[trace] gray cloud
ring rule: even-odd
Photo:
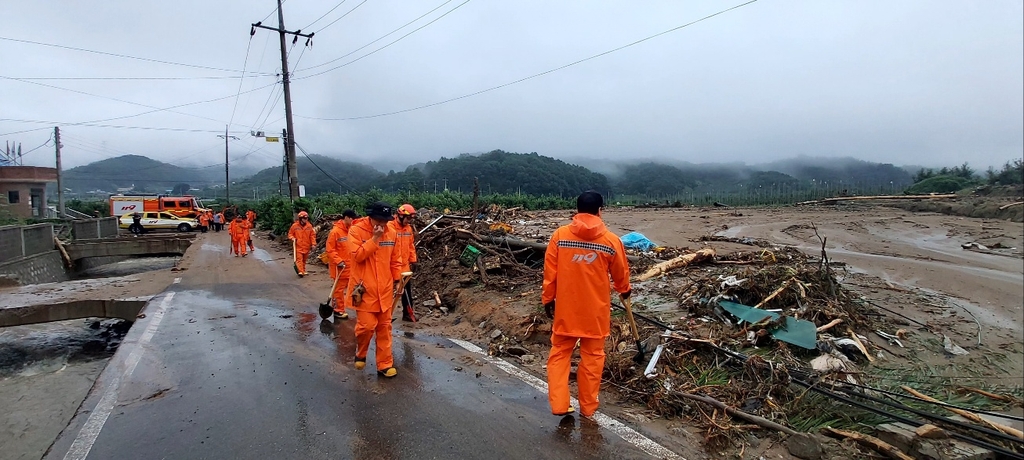
[[[443,105],[386,117],[345,121],[323,121],[303,117],[357,117],[402,110],[457,97],[551,69],[691,21],[740,2],[619,2],[473,1],[384,50],[324,75],[302,78],[366,54],[462,3],[454,0],[413,25],[334,64],[308,69],[356,49],[444,2],[371,0],[316,36],[313,47],[301,52],[301,40],[292,53],[297,139],[309,152],[398,164],[496,148],[570,158],[664,157],[693,162],[745,161],[755,163],[798,155],[852,156],[872,161],[933,165],[968,162],[982,169],[1022,155],[1024,144],[1024,6],[1014,1],[970,2],[758,2],[609,55],[515,85]],[[249,24],[271,13],[273,1],[140,2],[111,0],[103,2],[8,2],[2,36],[220,68],[241,69],[248,45],[247,70],[274,74],[280,69],[276,35],[261,29],[249,43]],[[131,151],[178,164],[211,165],[223,160],[216,135],[231,118],[236,98],[175,109],[190,115],[162,112],[105,122],[110,125],[184,128],[210,132],[180,132],[75,126],[68,123],[134,115],[149,108],[1,78],[0,118],[62,122],[66,165],[73,166]],[[166,77],[229,76],[238,74],[152,63],[0,40],[5,77],[159,76]],[[48,80],[39,82],[160,108],[236,94],[238,79],[119,81]],[[260,109],[274,103],[276,86],[239,96],[232,131],[256,129],[277,133],[284,127],[282,101],[269,113]],[[232,161],[269,166],[280,162],[281,146],[244,137],[232,145]],[[284,3],[288,29],[304,28],[336,3],[291,0]],[[42,144],[50,133],[41,130],[0,137],[23,143],[26,149]],[[48,126],[0,120],[0,134]],[[311,28],[313,32],[360,3],[350,0]],[[242,92],[275,82],[273,75],[244,79]],[[43,165],[52,157],[46,147],[25,159]]]

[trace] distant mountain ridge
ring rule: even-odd
[[[76,193],[86,193],[95,190],[112,193],[121,188],[134,187],[135,192],[162,193],[180,183],[184,183],[199,188],[219,183],[223,184],[223,168],[185,168],[162,162],[140,155],[125,155],[103,160],[66,170],[63,174],[63,185]]]

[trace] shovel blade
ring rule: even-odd
[[[320,303],[319,306],[319,314],[322,319],[328,319],[333,313],[333,306],[329,303]]]

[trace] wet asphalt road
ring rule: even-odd
[[[545,395],[488,364],[443,338],[404,334],[396,322],[394,349],[398,377],[391,379],[376,377],[372,349],[365,371],[353,369],[353,320],[336,325],[321,321],[314,311],[321,300],[301,291],[289,266],[272,260],[266,252],[244,259],[226,257],[226,247],[207,240],[189,250],[195,257],[178,282],[144,309],[148,316],[137,323],[68,428],[53,445],[46,458],[64,458],[73,442],[95,438],[88,459],[304,458],[414,459],[437,458],[652,458],[613,433],[583,419],[559,426],[559,418],[550,415]],[[104,394],[114,388],[109,415],[97,431],[93,413],[103,414]],[[148,338],[147,327],[159,315],[161,320]],[[118,380],[127,368],[134,370],[123,380]]]

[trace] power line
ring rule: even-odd
[[[334,176],[327,172],[317,164],[305,150],[296,142],[296,145],[306,158],[322,173],[338,185],[350,190],[354,191],[354,189],[341,181]]]
[[[51,137],[46,141],[42,144],[34,148],[20,154],[22,156],[28,155],[28,154],[41,148],[48,145],[53,138],[51,134]]]
[[[361,60],[382,50],[387,48],[401,40],[425,28],[443,18],[469,2],[471,0],[465,0],[460,4],[436,18],[398,38],[389,43],[366,54],[350,61],[332,68],[309,75],[296,78],[294,79],[297,80],[319,76],[347,66]]]
[[[202,69],[234,73],[238,73],[237,69],[228,69],[199,65],[154,59],[121,54],[62,45],[28,40],[5,37],[0,36],[0,40],[29,44],[70,50],[110,56],[156,63]]]
[[[342,0],[342,1],[333,7],[325,13],[309,24],[302,29],[308,29],[339,7],[344,4],[346,0]]]
[[[308,67],[304,69],[296,70],[296,72],[303,71],[328,65],[353,54],[383,39],[416,22],[451,2],[452,0],[447,0],[447,1],[414,19],[378,38],[344,55],[326,62]]]
[[[256,67],[257,71],[261,70],[267,51],[269,47],[270,34],[266,34],[265,42],[264,46],[263,51],[260,56],[260,61]],[[243,113],[245,113],[251,100],[252,96],[250,92],[247,96],[245,105],[243,107]],[[256,82],[255,78],[253,80],[252,87],[249,89],[255,88]]]
[[[231,125],[233,123],[233,119],[235,115],[242,86],[244,81],[245,71],[247,66],[247,62],[249,54],[251,47],[252,39],[252,35],[250,35],[250,39],[248,40],[246,52],[241,73],[238,87],[235,98],[231,115],[229,119],[228,125]]]
[[[76,123],[48,120],[30,120],[7,118],[0,118],[0,121],[7,121],[25,123],[29,123],[53,125],[59,125],[82,126],[106,128],[125,129],[150,130],[180,132],[205,133],[220,133],[223,131],[217,130],[209,130],[185,128],[161,127],[131,126],[115,125],[81,122]],[[238,133],[247,134],[246,132],[238,131],[233,131],[230,133]]]
[[[105,76],[85,77],[79,76],[77,77],[15,77],[21,80],[41,81],[62,80],[85,81],[103,81],[107,80],[130,81],[166,81],[189,80],[214,80],[237,79],[244,78],[239,76],[204,76],[182,77],[169,77],[165,76],[149,77],[127,76]],[[251,78],[274,76],[270,74],[252,76]]]
[[[326,29],[347,16],[364,4],[369,0],[363,0],[363,1],[344,14],[320,29],[315,33],[319,33]]]
[[[173,110],[161,108],[149,105],[107,96],[99,95],[83,91],[67,88],[51,85],[34,81],[28,81],[6,76],[0,75],[0,79],[6,79],[45,87],[53,89],[61,90],[89,96],[144,107],[173,113],[181,115],[189,116],[216,122],[222,121],[199,115],[190,114]]]
[[[486,93],[513,85],[542,76],[598,58],[636,45],[658,37],[698,23],[733,10],[755,3],[758,0],[750,0],[746,2],[687,23],[644,38],[616,48],[587,57],[552,69],[525,77],[503,84],[453,98],[433,103],[396,111],[364,116],[339,118],[312,117],[295,115],[301,118],[330,121],[341,121],[369,119],[400,114],[437,106]]]

